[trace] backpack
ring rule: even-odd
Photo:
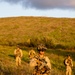
[[[65,59],[64,58],[63,62],[66,67],[65,61],[67,60]]]
[[[72,66],[71,60],[67,59],[67,63],[68,63],[71,68]],[[66,62],[65,64],[66,59],[64,59],[64,64],[66,67]]]

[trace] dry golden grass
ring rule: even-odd
[[[63,61],[66,55],[69,54],[72,56],[74,63],[74,68],[75,66],[75,49],[74,51],[75,47],[75,19],[73,18],[55,18],[39,17],[13,17],[9,18],[0,18],[0,74],[3,75],[15,75],[13,74],[17,75],[19,71],[19,73],[21,75],[20,73],[24,73],[22,75],[25,74],[23,75],[27,74],[25,75],[30,75],[29,67],[27,66],[26,65],[29,60],[28,57],[28,53],[26,48],[25,47],[26,46],[33,47],[31,46],[35,47],[41,42],[45,44],[46,46],[50,48],[54,48],[54,50],[49,49],[47,50],[47,54],[51,61],[52,65],[52,75],[64,75],[65,71],[65,67],[64,66]],[[17,69],[15,66],[15,60],[13,56],[13,49],[14,51],[15,47],[11,45],[18,45],[16,44],[22,45],[22,49],[24,47],[24,51],[23,49],[24,56],[22,60],[23,60],[23,67],[21,69]],[[66,51],[64,50],[58,50],[57,48],[67,49]],[[75,73],[75,72],[73,73],[74,75]],[[60,61],[60,65],[59,63]],[[74,72],[74,69],[73,70]]]
[[[28,64],[29,61],[28,52],[31,48],[23,47],[25,48],[21,47],[21,48],[23,52],[22,65],[20,69],[20,67],[16,67],[15,65],[15,61],[14,54],[13,53],[16,47],[14,46],[0,46],[0,75],[31,75],[31,71]],[[67,54],[70,54],[73,60],[74,67],[73,68],[73,75],[75,74],[75,51],[71,52],[73,51],[63,50],[53,50],[55,49],[51,50],[53,49],[48,49],[46,52],[46,54],[49,58],[51,62],[52,70],[51,71],[51,75],[65,75],[65,67],[64,62],[63,64],[65,57],[66,59]],[[36,50],[36,48],[33,49]]]
[[[17,42],[17,41],[22,42],[28,39],[29,38],[34,37],[32,36],[36,37],[40,37],[47,36],[54,38],[55,38],[55,39],[57,43],[60,42],[58,43],[62,42],[60,43],[69,42],[67,43],[71,42],[71,39],[75,44],[75,38],[74,40],[75,36],[75,26],[74,28],[75,24],[75,19],[65,18],[54,18],[38,17],[13,17],[11,18],[0,18],[0,42],[1,40],[5,41],[9,40]]]
[[[56,18],[40,17],[12,17],[10,18],[0,18],[0,44],[3,45],[11,45],[22,44],[22,45],[26,43],[28,39],[32,39],[31,40],[34,46],[35,46],[35,41],[37,40],[36,44],[37,43],[40,41],[44,43],[45,45],[45,40],[47,45],[48,46],[50,47],[50,44],[48,45],[47,42],[53,40],[51,41],[54,41],[53,46],[55,45],[55,48],[59,47],[60,45],[61,47],[62,48],[75,49],[75,19],[73,18]],[[48,40],[47,37],[49,38]],[[33,40],[34,38],[34,41],[32,41]],[[47,40],[46,42],[46,38]]]
[[[27,62],[29,61],[28,56],[28,51],[26,51],[30,48],[26,49],[25,46],[33,47],[31,46],[36,47],[37,45],[37,44],[41,43],[45,44],[48,48],[54,48],[55,50],[48,49],[46,54],[47,54],[51,61],[52,67],[52,75],[64,75],[65,71],[65,67],[64,66],[63,61],[66,55],[69,54],[72,56],[74,63],[74,67],[73,72],[75,69],[75,19],[73,18],[56,18],[40,17],[13,17],[9,18],[0,18],[0,71],[1,75],[5,75],[9,74],[10,75],[14,75],[15,72],[15,75],[19,72],[20,75],[22,74],[23,75],[30,75],[30,71],[28,70],[28,66],[26,66]],[[15,60],[13,56],[13,52],[15,48],[15,46],[16,45],[18,44],[21,45],[24,50],[23,51],[24,55],[22,61],[23,67],[21,69],[17,69],[15,66]],[[66,50],[56,50],[56,48],[57,48],[68,49]],[[75,74],[75,72],[72,73]],[[14,45],[13,47],[12,45],[13,45]]]

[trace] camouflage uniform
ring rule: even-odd
[[[34,66],[33,74],[32,75],[49,75],[50,74],[50,70],[51,70],[51,64],[50,64],[50,61],[49,58],[47,56],[44,56],[44,54],[42,54],[42,52],[44,52],[44,50],[46,50],[46,48],[45,47],[42,47],[40,46],[41,48],[37,48],[39,52],[39,54],[35,58],[36,60],[35,61],[36,61],[36,65]],[[42,51],[40,55],[40,51]],[[42,54],[42,55],[41,54]]]
[[[73,63],[71,58],[70,57],[69,55],[68,57],[65,61],[66,67],[66,75],[71,75],[72,71]]]
[[[49,58],[47,56],[43,56],[42,59],[39,55],[37,59],[36,57],[37,61],[36,59],[37,63],[37,66],[36,64],[33,75],[49,75],[50,74],[51,66]]]
[[[23,55],[22,50],[20,48],[16,48],[18,49],[15,49],[14,54],[16,58],[16,66],[21,66],[21,59]]]
[[[30,60],[29,65],[31,68],[32,69],[36,64],[36,60],[35,56],[36,54],[34,50],[33,49],[29,51],[29,56]]]
[[[29,51],[29,58],[31,58],[35,57],[35,53],[36,54],[34,50],[33,49]]]

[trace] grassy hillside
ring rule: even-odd
[[[26,48],[21,48],[23,52],[22,65],[21,67],[16,67],[15,62],[14,54],[13,53],[16,47],[14,46],[9,47],[11,46],[0,46],[0,75],[31,75],[31,71],[28,64],[29,61],[28,52],[30,49],[31,48],[28,48],[24,47]],[[46,54],[49,58],[51,62],[52,70],[51,71],[51,75],[65,75],[65,70],[64,59],[66,58],[67,54],[70,54],[73,60],[73,64],[74,64],[72,75],[75,75],[75,51],[71,52],[73,51],[61,50],[57,50],[53,49],[52,51],[52,49],[48,49],[46,52]],[[36,49],[37,48],[33,49],[36,50]]]
[[[54,18],[38,17],[14,17],[10,18],[0,18],[0,75],[30,75],[31,71],[29,68],[28,63],[29,62],[28,53],[31,48],[35,49],[36,53],[37,52],[36,50],[36,46],[40,43],[46,44],[45,45],[48,49],[47,48],[46,54],[50,59],[52,66],[51,75],[65,75],[65,67],[63,62],[66,57],[68,54],[71,55],[71,56],[73,60],[74,67],[73,68],[73,75],[75,75],[75,19],[73,18]],[[15,59],[13,54],[14,50],[16,47],[16,45],[20,45],[20,46],[23,51],[22,65],[20,69],[18,66],[18,69],[15,65]]]
[[[16,47],[2,46],[0,46],[0,75],[30,75],[29,69],[28,68],[28,64],[25,62],[28,62],[28,52],[24,51],[23,52],[23,56],[22,61],[23,59],[22,63],[22,66],[20,67],[16,67],[15,58],[13,52],[14,54],[14,50]]]
[[[73,19],[69,18],[54,18],[38,17],[14,17],[10,18],[0,18],[0,45],[16,45],[16,44],[28,46],[38,46],[36,45],[40,43],[40,42],[44,43],[47,47],[52,48],[62,48],[67,49],[65,48],[70,49],[75,49],[75,19],[71,18]]]

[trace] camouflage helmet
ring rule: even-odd
[[[38,44],[37,50],[39,51],[43,51],[41,50],[45,51],[47,48],[42,44],[41,44],[39,46]]]

